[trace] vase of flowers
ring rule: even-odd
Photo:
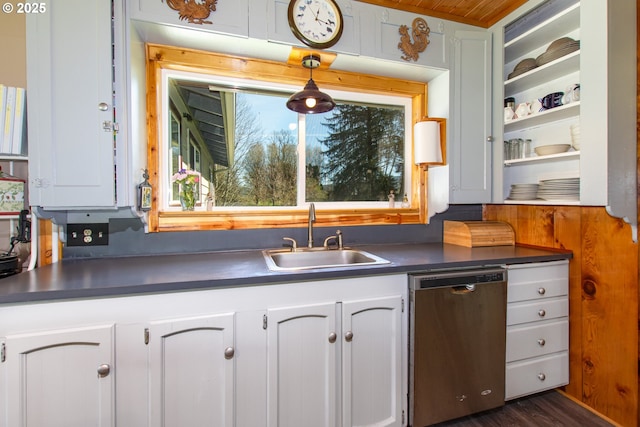
[[[196,200],[197,199],[196,194],[197,185],[199,181],[199,173],[192,170],[182,169],[172,176],[172,182],[179,184],[179,195],[181,206],[183,211],[193,211],[195,206]]]

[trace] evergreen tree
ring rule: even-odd
[[[328,129],[328,136],[320,141],[325,147],[325,163],[323,169],[323,181],[332,183],[329,193],[329,200],[385,200],[391,189],[397,194],[402,193],[402,174],[403,160],[404,123],[404,113],[402,109],[382,108],[370,106],[339,104],[324,124]]]

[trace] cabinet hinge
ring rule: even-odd
[[[267,315],[263,315],[263,326],[262,326],[265,331],[267,328],[268,323],[268,319]]]
[[[404,313],[405,311],[405,300],[403,297],[401,300],[401,312]]]
[[[0,362],[4,363],[6,360],[6,344],[3,342],[4,343],[0,344]]]
[[[108,132],[112,132],[117,133],[119,130],[119,126],[118,124],[111,121],[103,121],[103,122],[102,126],[104,131]]]
[[[405,425],[405,412],[406,411],[402,410],[402,420],[401,424],[404,425]]]
[[[145,345],[147,345],[149,344],[150,334],[149,330],[150,329],[146,328],[144,330],[144,341]]]

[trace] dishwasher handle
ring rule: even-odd
[[[459,286],[454,286],[449,289],[451,289],[451,293],[457,295],[465,295],[473,292],[477,289],[475,284],[467,284],[469,285]]]
[[[501,282],[506,282],[507,277],[505,269],[500,267],[491,267],[491,268],[472,270],[462,272],[458,271],[435,272],[410,275],[410,288],[414,291],[421,291],[440,287],[463,288],[474,285]]]

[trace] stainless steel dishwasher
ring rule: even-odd
[[[506,270],[499,267],[436,272],[410,275],[410,344],[409,382],[410,426],[422,427],[504,405],[505,373],[506,307]]]

